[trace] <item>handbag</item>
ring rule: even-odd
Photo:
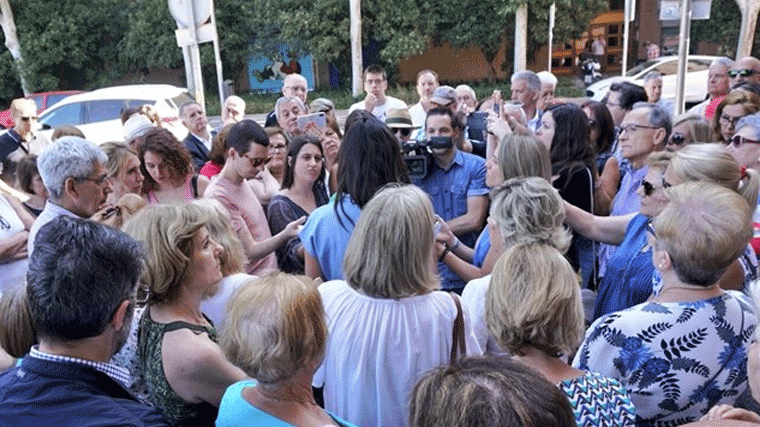
[[[463,312],[459,296],[453,292],[449,292],[449,293],[455,304],[457,309],[457,315],[453,324],[452,339],[453,337],[450,358],[450,363],[455,363],[461,357],[466,356],[466,348]]]

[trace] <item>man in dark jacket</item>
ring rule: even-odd
[[[208,160],[208,155],[211,148],[211,138],[206,114],[198,103],[192,101],[180,107],[179,114],[184,126],[188,129],[188,134],[183,142],[190,154],[197,173]]]
[[[140,250],[138,244],[124,233],[85,219],[61,216],[43,226],[37,236],[37,246],[30,259],[27,290],[32,320],[40,341],[22,361],[21,366],[10,370],[0,376],[0,426],[31,426],[48,423],[61,427],[104,426],[167,426],[166,420],[155,409],[141,403],[123,387],[129,379],[129,370],[107,363],[128,337],[135,300],[136,284],[140,274]]]

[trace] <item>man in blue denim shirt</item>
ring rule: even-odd
[[[449,109],[435,108],[428,112],[425,127],[426,137],[449,137],[453,141],[449,148],[432,148],[433,160],[428,173],[424,178],[415,181],[430,197],[436,213],[446,221],[449,227],[462,243],[472,247],[484,225],[488,207],[488,189],[485,184],[485,163],[482,158],[462,151],[456,147],[461,135],[461,126]],[[439,270],[443,279],[442,288],[460,292],[466,283],[440,261]]]

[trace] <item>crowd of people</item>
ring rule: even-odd
[[[14,100],[11,109],[16,126],[0,137],[0,370],[0,418],[2,425],[30,425],[51,415],[60,425],[211,426],[670,426],[731,420],[760,424],[752,396],[760,397],[760,361],[756,344],[758,257],[760,244],[760,60],[720,58],[710,65],[706,100],[678,117],[657,73],[646,76],[644,88],[628,82],[614,83],[603,102],[555,99],[556,77],[547,72],[518,71],[512,76],[508,101],[499,90],[479,101],[471,87],[439,85],[437,72],[423,69],[417,76],[418,103],[410,106],[388,95],[385,69],[373,64],[364,71],[365,98],[352,106],[343,126],[330,99],[310,100],[307,80],[290,73],[263,125],[245,118],[245,100],[233,95],[223,102],[221,126],[211,128],[202,107],[193,101],[179,108],[188,136],[180,142],[149,106],[122,111],[123,134],[98,147],[73,126],[56,129],[52,143],[34,147],[36,112],[26,99]]]

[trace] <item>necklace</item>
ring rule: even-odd
[[[312,395],[308,400],[292,398],[275,397],[267,394],[257,386],[255,389],[261,396],[274,401],[278,403],[287,402],[292,402],[301,404],[305,406],[318,406]]]

